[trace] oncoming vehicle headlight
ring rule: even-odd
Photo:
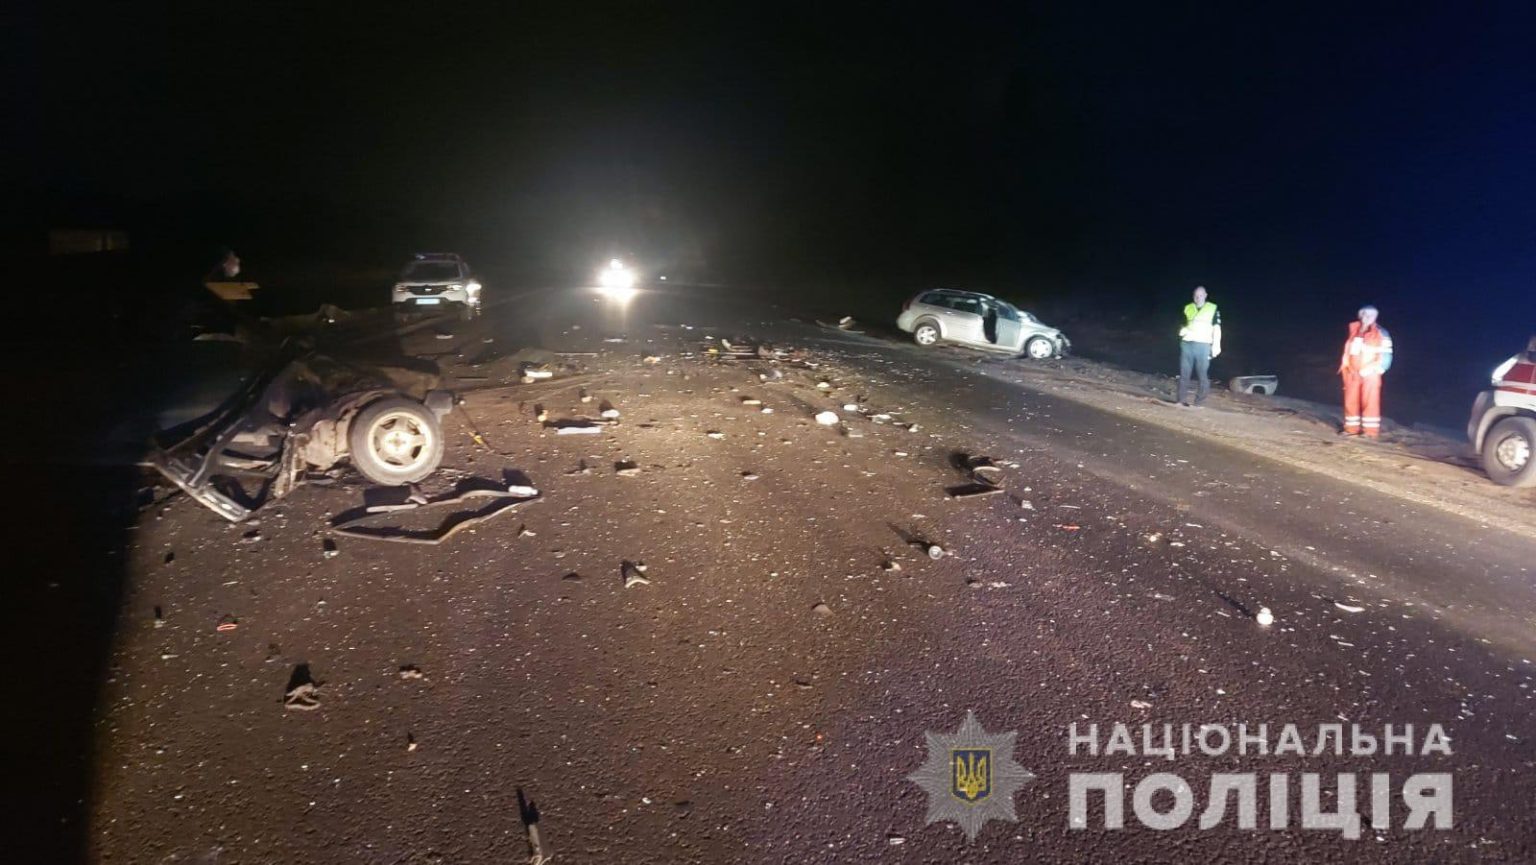
[[[619,260],[613,260],[609,266],[601,270],[598,276],[599,290],[602,295],[610,299],[626,302],[636,294],[636,276],[633,270],[625,266]]]

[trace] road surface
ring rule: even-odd
[[[333,537],[330,521],[362,500],[361,480],[305,488],[234,527],[178,496],[143,511],[122,543],[123,584],[95,713],[84,819],[75,825],[86,859],[107,862],[528,862],[527,802],[537,807],[539,832],[559,862],[1536,862],[1531,659],[1536,656],[1536,539],[1512,531],[1055,394],[1025,361],[996,361],[823,327],[760,301],[697,290],[645,295],[623,312],[576,291],[535,292],[471,322],[420,329],[399,347],[441,363],[465,402],[445,423],[449,456],[427,493],[518,470],[541,490],[541,499],[434,548]],[[952,734],[971,711],[988,733],[1014,732],[1013,759],[1035,777],[1012,794],[1017,820],[987,822],[972,842],[951,822],[926,823],[930,795],[908,778],[928,760],[927,732]],[[1152,773],[1177,774],[1193,791],[1193,815],[1167,832],[1142,826],[1131,793]],[[1360,835],[1302,826],[1303,774],[1322,775],[1319,811],[1337,810],[1337,778],[1359,776]],[[1447,829],[1407,829],[1402,783],[1421,772],[1449,775],[1454,804]],[[1083,828],[1069,825],[1073,773],[1122,776],[1126,828],[1106,829],[1101,793],[1092,795]],[[1156,732],[1220,724],[1234,739],[1223,753],[1144,754],[1145,724]],[[1244,829],[1211,778],[1254,774],[1259,829]],[[1352,726],[1370,735],[1414,725],[1413,754],[1351,754]],[[965,458],[996,462],[1003,494],[954,499]],[[621,417],[598,435],[559,435],[536,420],[593,416],[606,401]],[[730,360],[708,350],[741,335],[789,350],[775,357]],[[317,709],[284,709],[283,694],[301,664],[319,685]],[[1271,829],[1270,776],[1289,776],[1288,828]],[[1371,774],[1389,775],[1393,811],[1372,826]],[[1267,725],[1266,754],[1237,753],[1237,725]],[[558,368],[553,380],[521,384],[518,365],[536,356]],[[1274,752],[1287,724],[1301,731],[1306,755]],[[1135,753],[1105,751],[1117,723],[1135,733]],[[1315,752],[1321,726],[1340,725],[1346,747]],[[624,588],[625,561],[644,563],[647,582]],[[1096,724],[1096,753],[1068,738]],[[1159,813],[1177,805],[1167,791],[1150,800]],[[1449,741],[1423,748],[1433,724]]]

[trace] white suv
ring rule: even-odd
[[[460,256],[452,253],[419,253],[404,269],[393,287],[392,302],[397,311],[430,311],[447,306],[455,306],[468,315],[479,311],[481,303],[481,285]]]

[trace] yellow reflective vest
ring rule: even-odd
[[[1179,331],[1180,338],[1184,341],[1203,343],[1212,343],[1215,337],[1214,332],[1221,322],[1216,304],[1208,302],[1198,308],[1192,301],[1184,307],[1185,324]]]

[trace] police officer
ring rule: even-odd
[[[1184,324],[1180,331],[1180,369],[1176,400],[1177,405],[1187,405],[1186,399],[1191,383],[1192,373],[1198,376],[1199,387],[1194,399],[1194,406],[1202,406],[1210,391],[1209,370],[1210,361],[1221,353],[1221,321],[1217,305],[1209,302],[1206,287],[1200,286],[1193,290],[1193,302],[1184,306]]]

